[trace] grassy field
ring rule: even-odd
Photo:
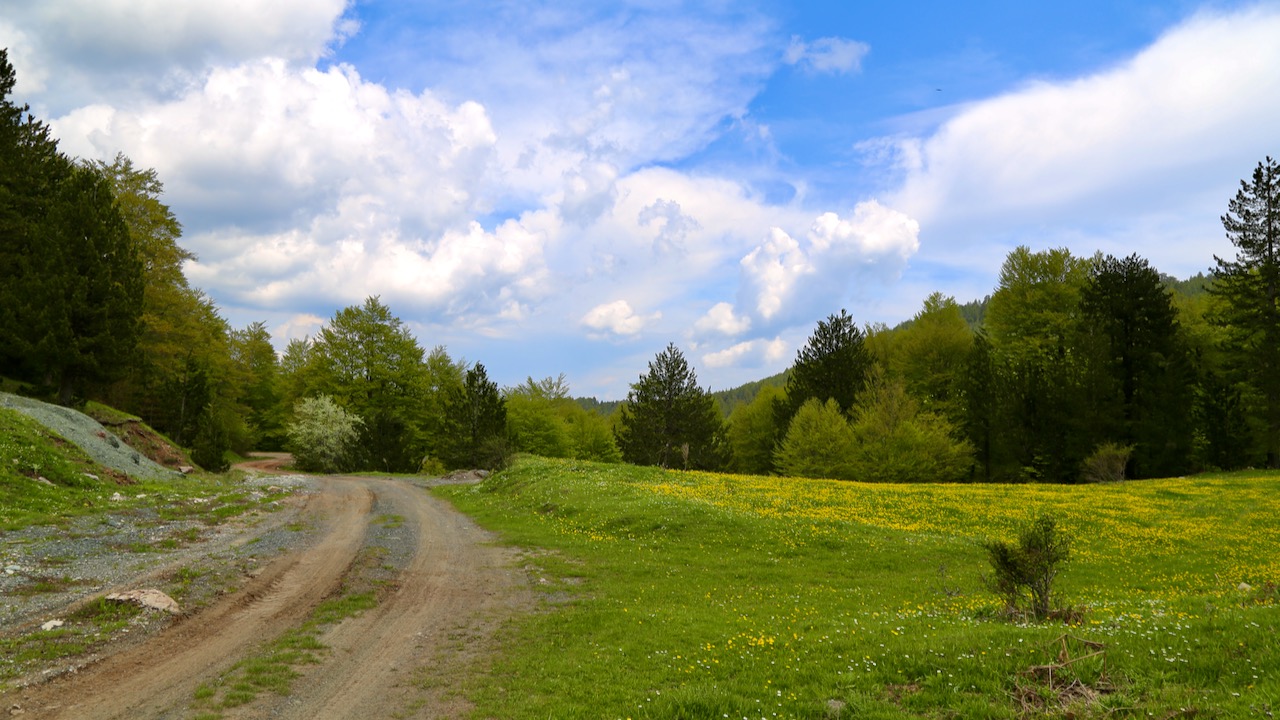
[[[1280,574],[1280,474],[1246,473],[1096,486],[881,485],[679,472],[568,461],[526,459],[478,486],[443,488],[439,492],[511,542],[530,549],[529,568],[547,598],[546,609],[506,629],[502,659],[466,693],[477,702],[477,718],[774,718],[1273,717],[1280,709],[1280,616],[1276,587]],[[1042,510],[1056,513],[1076,542],[1058,586],[1066,602],[1079,612],[1075,624],[1015,624],[999,617],[999,601],[981,586],[985,538],[1012,538],[1020,524]]]

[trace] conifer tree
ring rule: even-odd
[[[1280,165],[1269,156],[1255,168],[1251,180],[1243,182],[1221,219],[1228,238],[1237,249],[1235,260],[1228,260],[1215,256],[1213,292],[1227,302],[1219,321],[1228,328],[1240,376],[1253,393],[1253,403],[1262,428],[1261,444],[1270,467],[1280,467]]]
[[[632,385],[625,404],[622,408],[618,444],[624,460],[635,464],[698,469],[717,469],[722,463],[723,430],[719,411],[710,393],[698,386],[696,375],[674,343],[669,345],[649,363],[649,371]]]

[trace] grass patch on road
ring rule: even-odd
[[[534,586],[548,592],[548,608],[510,627],[494,666],[466,689],[481,718],[1015,718],[1264,717],[1280,705],[1280,612],[1274,588],[1280,581],[1280,474],[1244,473],[1096,486],[881,485],[699,473],[528,458],[477,486],[447,486],[436,491],[517,545],[533,549]],[[979,582],[986,567],[983,539],[1012,539],[1019,525],[1043,510],[1056,514],[1076,542],[1058,586],[1079,617],[1075,624],[1013,624],[999,618],[999,602]]]

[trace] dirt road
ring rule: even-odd
[[[464,672],[482,666],[485,645],[498,623],[529,604],[528,580],[516,565],[514,551],[493,545],[487,533],[417,485],[398,479],[335,476],[316,479],[320,487],[302,514],[316,529],[312,544],[276,558],[242,588],[200,612],[184,618],[146,642],[113,655],[78,672],[9,695],[3,701],[28,718],[188,718],[211,709],[194,702],[197,689],[214,681],[240,660],[262,652],[262,646],[305,622],[320,602],[339,591],[375,530],[394,525],[383,560],[382,570],[392,575],[376,606],[333,626],[319,639],[328,647],[318,665],[296,668],[303,673],[287,696],[266,692],[247,705],[214,711],[228,718],[310,718],[457,717],[466,709],[465,701],[449,690]],[[268,469],[271,461],[258,461],[257,469]]]

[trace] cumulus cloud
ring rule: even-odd
[[[659,199],[641,210],[637,218],[640,225],[645,227],[657,225],[658,229],[653,241],[654,253],[661,254],[683,251],[685,238],[692,232],[700,229],[700,225],[696,220],[682,212],[679,203],[670,200]]]
[[[1213,227],[1235,183],[1276,144],[1275,119],[1280,110],[1280,7],[1266,5],[1231,14],[1201,13],[1169,31],[1129,60],[1089,76],[1064,81],[1036,82],[997,97],[966,105],[930,135],[889,140],[896,151],[888,155],[904,174],[902,185],[888,202],[918,218],[960,255],[978,239],[1048,226],[1097,236],[1099,245],[1123,236],[1142,243],[1123,252],[1139,251],[1158,260],[1178,251],[1199,253],[1199,268],[1210,262],[1203,243],[1222,234]],[[884,151],[883,144],[866,146]]]
[[[813,221],[803,243],[777,227],[771,229],[768,238],[741,259],[744,309],[768,324],[801,319],[824,301],[829,306],[847,297],[854,283],[872,271],[879,277],[895,276],[919,247],[919,224],[912,218],[872,200],[857,204],[852,217],[845,219],[832,212],[824,213]]]
[[[227,3],[173,2],[168,0],[44,0],[40,2],[8,4],[6,10],[9,22],[0,26],[0,45],[18,46],[22,64],[17,65],[24,91],[40,92],[49,88],[46,77],[59,76],[58,87],[42,99],[59,113],[86,102],[131,102],[141,97],[174,96],[212,67],[270,56],[309,66],[357,30],[357,22],[344,16],[349,0],[282,0]]]
[[[704,364],[711,368],[737,367],[741,366],[754,367],[776,363],[785,357],[788,349],[786,343],[778,337],[772,340],[758,339],[739,343],[720,351],[705,354],[702,358]]]
[[[825,37],[807,42],[799,36],[793,36],[783,56],[784,62],[790,65],[797,65],[819,73],[847,74],[860,72],[862,59],[870,52],[870,46],[864,43],[839,37]]]
[[[648,316],[637,315],[627,300],[619,300],[601,305],[595,307],[582,317],[581,322],[586,327],[596,331],[622,336],[636,335],[648,324],[661,318],[661,312],[656,312]]]
[[[714,333],[727,336],[735,336],[743,333],[750,329],[751,321],[749,317],[736,315],[732,304],[725,302],[718,302],[695,325],[695,330],[704,333]]]
[[[85,107],[51,123],[70,153],[88,157],[109,157],[121,149],[143,167],[155,167],[166,181],[170,200],[182,210],[188,226],[198,232],[208,225],[224,224],[229,208],[234,210],[238,227],[250,231],[326,211],[353,197],[364,196],[422,232],[429,233],[460,222],[481,208],[475,195],[496,137],[483,107],[469,101],[451,108],[428,91],[415,95],[365,82],[353,68],[296,69],[279,60],[267,59],[214,70],[203,83],[180,99],[118,109],[101,106]]]

